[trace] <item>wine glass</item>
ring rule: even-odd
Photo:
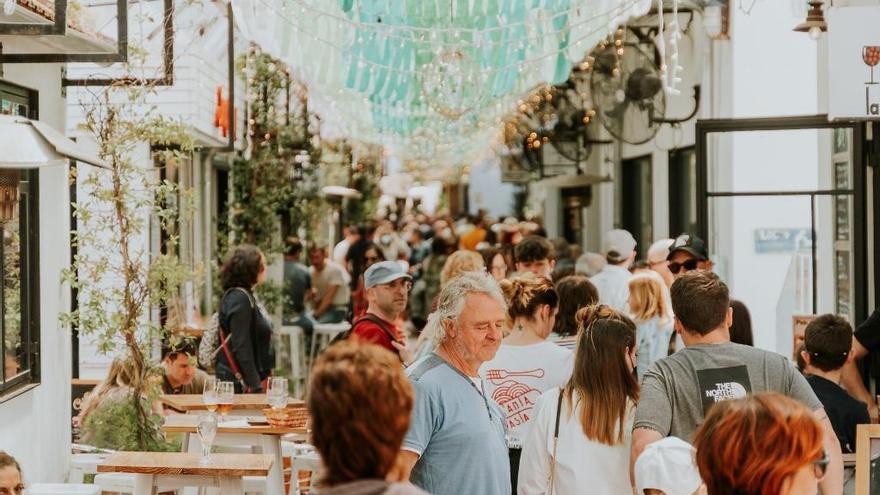
[[[874,80],[873,74],[874,68],[880,61],[880,46],[863,46],[862,57],[865,64],[869,66],[870,74],[870,82],[865,84],[878,84]]]
[[[197,431],[202,447],[202,457],[200,460],[200,464],[205,465],[210,464],[211,461],[210,456],[213,442],[217,431],[218,426],[217,417],[212,413],[200,415],[197,427]]]
[[[234,386],[233,382],[225,381],[218,381],[216,387],[218,410],[225,417],[231,410],[234,402]]]
[[[269,380],[267,391],[267,401],[273,409],[280,409],[286,407],[289,393],[288,386],[288,381],[286,378],[274,377]]]
[[[217,408],[218,400],[217,389],[216,391],[217,383],[216,377],[208,376],[205,381],[202,397],[207,410],[213,413]]]

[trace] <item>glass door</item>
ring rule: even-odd
[[[697,216],[698,234],[706,239],[716,272],[730,285],[732,296],[744,302],[751,312],[756,346],[791,356],[793,349],[793,319],[802,315],[838,313],[856,324],[865,318],[867,309],[866,216],[863,125],[856,123],[832,124],[823,116],[764,119],[705,120],[697,122]]]

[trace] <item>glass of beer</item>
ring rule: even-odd
[[[234,401],[234,386],[233,382],[223,381],[219,381],[216,388],[217,394],[217,407],[219,412],[225,417],[232,409]]]
[[[210,376],[206,378],[203,391],[203,401],[206,407],[206,409],[212,413],[216,411],[218,403],[217,388],[217,382],[216,377]]]

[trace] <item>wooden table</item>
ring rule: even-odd
[[[288,434],[306,435],[306,429],[285,427],[240,425],[236,426],[223,426],[224,422],[244,419],[237,416],[230,416],[226,418],[221,417],[214,443],[217,446],[239,446],[258,447],[262,453],[272,456],[275,461],[269,471],[267,483],[268,490],[266,495],[280,495],[284,494],[282,471],[283,462],[282,458],[281,437]],[[194,453],[201,452],[201,445],[197,433],[198,416],[192,415],[179,414],[166,416],[162,431],[168,433],[184,433],[184,438],[182,446],[187,452]]]
[[[208,486],[219,487],[221,495],[239,495],[243,493],[242,476],[268,476],[275,464],[275,460],[271,455],[255,454],[213,454],[209,465],[200,464],[201,454],[191,453],[136,452],[115,452],[97,466],[98,473],[132,473],[135,477],[133,495],[151,495],[158,486],[173,488],[200,486]]]
[[[177,395],[169,394],[164,394],[159,397],[163,405],[181,412],[195,412],[208,411],[201,394],[181,394]],[[259,414],[261,410],[270,407],[266,394],[235,394],[232,409],[238,412],[244,410],[249,411],[252,415]],[[299,406],[305,407],[304,401],[297,399],[288,399],[288,405]]]

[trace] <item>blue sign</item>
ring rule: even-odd
[[[799,251],[811,251],[813,243],[811,229],[807,228],[760,228],[754,230],[755,244],[755,250],[757,254],[791,253]]]

